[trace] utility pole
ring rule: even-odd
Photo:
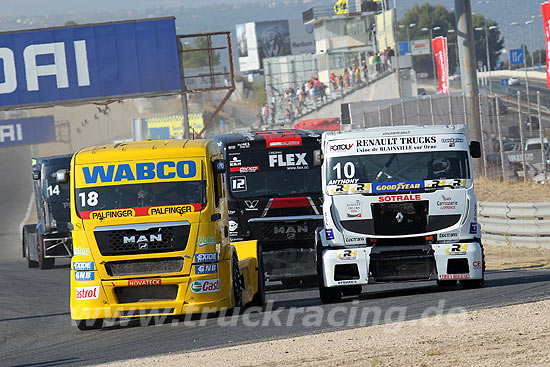
[[[476,102],[479,96],[479,92],[475,67],[475,55],[471,1],[469,0],[455,0],[455,10],[457,29],[457,40],[460,58],[461,78],[463,92],[468,97],[466,103],[467,109],[466,113],[472,114],[472,125],[469,129],[471,136],[471,140],[479,141],[482,145],[482,133],[481,129],[479,103]],[[478,162],[479,163],[474,165],[476,175],[481,175],[483,171],[482,163]]]

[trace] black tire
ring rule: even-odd
[[[31,259],[30,252],[30,246],[28,245],[34,245],[31,243],[29,243],[29,238],[30,234],[35,233],[36,229],[33,225],[27,225],[23,227],[23,251],[25,252],[25,256],[27,261],[27,267],[30,268],[36,268],[40,265],[39,264],[38,262]]]
[[[22,257],[25,258],[26,256],[26,233],[27,231],[25,227],[27,226],[23,226],[22,233]]]
[[[75,320],[78,329],[83,331],[90,330],[99,329],[102,327],[103,323],[103,319],[90,319],[88,320]]]
[[[55,263],[55,258],[44,258],[43,254],[45,253],[45,243],[42,235],[38,234],[38,241],[37,245],[38,249],[37,251],[39,267],[41,270],[50,269],[54,267]]]
[[[457,282],[456,280],[437,280],[437,286],[440,287],[449,287],[454,286],[458,283]]]
[[[352,285],[350,286],[346,286],[341,289],[343,296],[356,296],[361,294],[362,292],[362,286],[360,285]]]
[[[238,308],[242,307],[242,299],[243,285],[241,276],[238,263],[238,258],[236,253],[234,253],[232,259],[232,276],[233,280],[232,287],[233,285],[234,303],[234,308]]]
[[[481,247],[482,255],[482,273],[483,275],[481,279],[474,279],[460,280],[460,283],[464,289],[472,289],[481,288],[484,286],[485,278],[484,280],[484,275],[486,268],[485,258],[483,246],[481,242],[481,240],[479,240],[479,242]]]
[[[263,269],[263,259],[261,246],[258,242],[258,251],[257,255],[258,261],[258,270],[257,268],[258,276],[258,291],[253,297],[252,301],[247,305],[252,306],[264,307],[265,303],[265,275]]]
[[[302,284],[300,279],[285,279],[281,281],[284,287],[289,289],[293,288],[297,288],[301,287]]]

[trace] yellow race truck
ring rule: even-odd
[[[80,330],[100,328],[104,319],[123,319],[147,316],[165,316],[219,311],[245,305],[263,305],[265,300],[264,280],[261,265],[261,252],[255,240],[229,243],[228,232],[227,202],[224,182],[225,162],[217,144],[209,140],[170,140],[128,143],[80,149],[72,158],[70,172],[57,171],[57,182],[70,180],[71,216],[74,255],[71,262],[71,293],[70,300],[71,316]]]

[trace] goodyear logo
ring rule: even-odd
[[[194,212],[194,207],[191,205],[185,205],[181,206],[173,206],[159,207],[155,207],[149,208],[148,213],[149,216],[157,215],[176,214],[183,215],[185,214]]]
[[[410,182],[404,182],[382,183],[377,183],[373,184],[373,193],[380,192],[393,192],[413,190],[424,188],[424,181],[412,181]]]
[[[159,162],[142,162],[134,164],[123,163],[115,165],[82,167],[83,176],[86,184],[121,182],[124,181],[134,181],[160,179],[190,178],[196,176],[197,172],[196,162],[192,161],[161,161]]]
[[[99,220],[101,221],[105,219],[118,218],[122,218],[131,217],[135,216],[135,211],[132,209],[123,209],[119,210],[111,210],[99,211],[95,211],[90,214],[90,219],[94,219]]]

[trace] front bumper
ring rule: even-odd
[[[324,286],[329,287],[352,285],[361,285],[378,282],[416,280],[444,280],[483,279],[483,251],[479,242],[468,242],[466,243],[436,244],[421,246],[413,246],[359,247],[343,249],[324,248],[322,252]]]

